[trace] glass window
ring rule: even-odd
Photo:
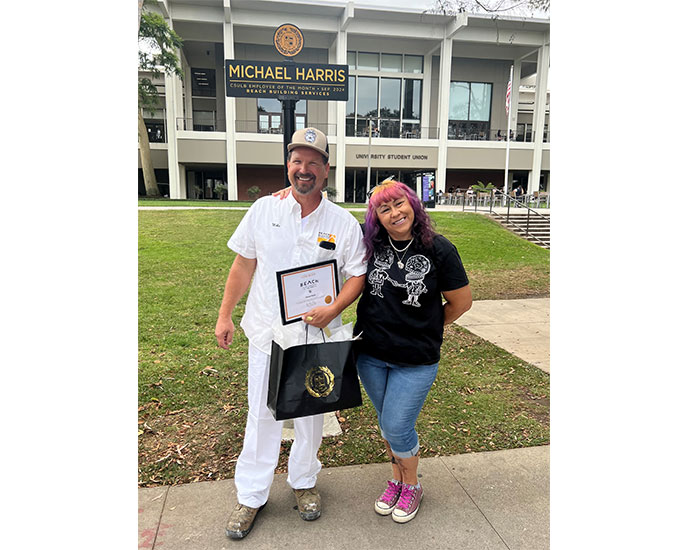
[[[404,72],[411,73],[423,73],[423,56],[404,55]]]
[[[385,72],[401,72],[402,68],[402,56],[398,54],[386,54],[382,53],[381,56],[381,70]]]
[[[398,138],[400,130],[400,122],[398,118],[396,119],[381,119],[379,128],[377,130],[373,135],[376,137],[389,137]]]
[[[402,133],[404,138],[416,138],[416,139],[421,137],[420,128],[420,123],[410,123],[404,122],[402,126]]]
[[[378,78],[370,77],[358,77],[357,112],[357,117],[377,117],[378,115],[377,107],[378,103]]]
[[[470,84],[465,82],[450,82],[449,120],[468,120],[470,91]]]
[[[369,133],[369,127],[366,118],[358,118],[356,125],[356,135],[360,137],[367,137]],[[375,127],[375,123],[371,122],[370,128]]]
[[[346,135],[349,136],[354,136],[355,134],[355,118],[351,117],[346,119]]]
[[[215,97],[216,93],[215,78],[215,69],[197,69],[191,68],[192,86],[192,96],[211,97]]]
[[[348,86],[349,90],[348,93],[348,97],[346,109],[346,116],[351,117],[355,116],[355,99],[356,95],[355,82],[356,78],[353,76],[348,76]]]
[[[380,82],[380,116],[384,118],[400,118],[400,101],[401,79],[382,78]]]
[[[269,129],[269,115],[260,114],[259,117],[259,133],[267,133]]]
[[[379,54],[375,53],[368,53],[358,52],[358,63],[357,68],[361,70],[371,70],[375,71],[379,70]]]
[[[421,114],[422,80],[410,79],[405,81],[404,108],[403,119],[411,119],[420,120]]]
[[[282,109],[281,103],[278,99],[270,98],[258,98],[258,111],[262,112],[275,113],[281,113]]]
[[[356,52],[354,51],[348,51],[347,54],[347,61],[349,68],[349,70],[354,70],[356,67]]]
[[[470,108],[468,120],[475,121],[490,121],[491,92],[492,84],[484,83],[471,83],[470,88]]]
[[[307,101],[305,100],[300,100],[296,102],[295,107],[295,113],[298,114],[306,114],[306,109]]]
[[[347,61],[351,70],[349,78],[349,96],[346,108],[346,136],[362,136],[367,134],[368,119],[371,119],[372,137],[404,137],[401,133],[420,135],[422,96],[423,87],[421,78],[402,78],[399,73],[406,72],[422,75],[424,60],[422,55],[406,55],[400,54],[347,51]],[[364,76],[360,74],[364,71],[378,74],[375,76]],[[394,79],[390,73],[395,73],[400,76]]]

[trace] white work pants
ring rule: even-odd
[[[249,345],[248,370],[248,401],[249,407],[243,447],[236,465],[235,480],[238,503],[255,508],[266,503],[276,467],[278,463],[283,422],[275,420],[267,406],[270,355],[264,353],[253,345]],[[315,486],[318,473],[322,467],[317,455],[322,440],[323,414],[294,419],[295,438],[289,455],[287,483],[294,489],[303,489]]]

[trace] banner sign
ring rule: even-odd
[[[263,61],[225,60],[227,97],[258,97],[271,98],[348,101],[348,65],[337,65]]]

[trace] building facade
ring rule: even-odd
[[[260,61],[284,61],[273,45],[274,30],[286,22],[297,26],[304,35],[304,49],[293,59],[300,63],[349,65],[349,101],[300,100],[296,104],[296,127],[313,126],[329,135],[331,167],[328,186],[336,189],[338,201],[365,202],[368,189],[391,175],[419,191],[422,176],[434,178],[437,190],[464,189],[480,181],[502,187],[505,181],[506,135],[510,124],[509,187],[520,184],[530,192],[550,190],[549,164],[550,148],[548,76],[549,66],[549,20],[470,15],[448,16],[424,13],[420,10],[379,8],[343,2],[307,0],[158,0],[156,8],[185,42],[180,54],[185,79],[167,76],[157,83],[163,101],[155,113],[144,112],[155,170],[162,193],[177,199],[209,198],[245,200],[254,186],[264,195],[284,187],[283,120],[279,99],[225,96],[225,59]],[[506,117],[505,96],[512,65],[513,72],[511,122]],[[144,194],[142,173],[139,168],[139,194]]]

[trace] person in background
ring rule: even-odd
[[[444,327],[470,309],[472,300],[468,279],[456,247],[447,239],[433,231],[430,219],[417,195],[408,186],[396,181],[386,181],[372,189],[364,224],[364,240],[369,269],[366,284],[357,308],[357,318],[354,333],[362,332],[362,338],[356,345],[358,372],[363,385],[375,408],[381,433],[391,464],[391,477],[385,490],[374,503],[375,512],[382,515],[391,515],[394,522],[405,523],[416,517],[423,495],[423,489],[418,479],[419,445],[415,424],[428,393],[437,375]],[[371,271],[383,269],[382,284],[373,285]],[[386,262],[376,260],[385,258],[393,259]]]

